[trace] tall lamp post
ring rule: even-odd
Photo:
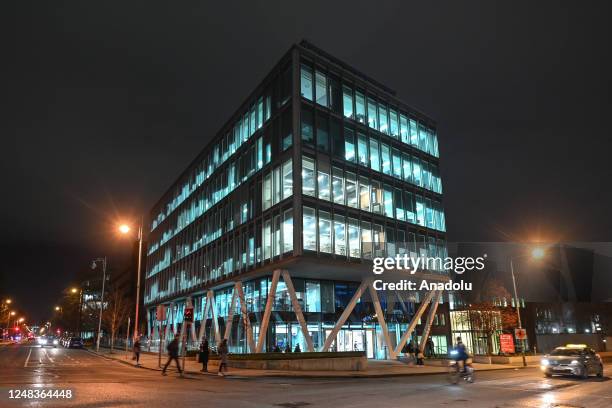
[[[142,259],[143,237],[143,222],[142,218],[140,224],[138,228],[138,233],[137,237],[138,241],[138,253],[137,268],[136,297],[135,314],[133,336],[134,341],[138,338],[139,334],[138,328],[139,322],[139,314],[140,292],[141,270]],[[124,234],[128,234],[131,228],[128,225],[124,224],[119,227],[119,231]]]
[[[101,292],[100,303],[100,308],[98,326],[96,345],[96,352],[99,352],[100,339],[101,335],[101,325],[103,309],[104,291],[105,284],[106,278],[106,271],[107,261],[106,256],[102,258],[97,258],[92,261],[92,269],[95,269],[99,261],[102,263],[102,269],[103,275]]]
[[[530,255],[534,259],[541,259],[544,255],[544,250],[540,248],[534,248],[529,255],[522,255],[518,256],[510,257],[510,267],[513,285],[514,296],[514,300],[516,311],[518,323],[518,329],[522,329],[522,323],[521,319],[519,299],[517,291],[516,279],[514,269],[514,260],[519,258],[523,258]],[[521,339],[521,351],[523,366],[526,367],[525,346],[524,339]]]
[[[76,294],[78,291],[79,295],[79,304],[78,308],[77,325],[77,333],[80,338],[81,336],[81,320],[82,316],[83,298],[83,290],[82,288],[76,289],[78,288],[72,288],[70,293]]]

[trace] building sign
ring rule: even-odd
[[[527,330],[520,328],[522,329],[515,329],[515,336],[517,340],[524,340],[527,338],[526,331]]]
[[[506,353],[510,354],[515,353],[515,349],[513,336],[510,334],[500,334],[500,348],[502,353]]]

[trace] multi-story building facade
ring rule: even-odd
[[[191,326],[190,339],[197,342],[205,336],[213,344],[226,337],[233,352],[257,352],[299,347],[303,350],[364,350],[369,358],[394,358],[410,338],[422,345],[430,332],[438,352],[445,353],[448,340],[448,318],[440,291],[378,294],[372,287],[372,258],[399,254],[445,256],[445,228],[436,125],[431,119],[400,101],[390,89],[304,41],[291,48],[154,207],[151,214],[144,297],[150,336],[157,340],[162,329],[167,337],[181,332],[184,305],[192,303],[196,322]],[[166,311],[163,322],[156,321],[156,307],[161,304]],[[426,271],[426,275],[438,280],[447,277],[441,271]]]

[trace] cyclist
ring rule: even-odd
[[[451,352],[452,359],[457,362],[458,370],[460,360],[462,363],[460,370],[463,374],[465,372],[466,368],[467,359],[469,358],[466,348],[462,341],[461,337],[456,338],[457,343]]]

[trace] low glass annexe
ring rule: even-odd
[[[300,306],[303,311],[315,350],[319,349],[358,287],[359,283],[292,278]],[[352,312],[350,317],[343,326],[331,348],[332,351],[365,351],[368,358],[387,359],[388,355],[372,303],[364,296]],[[298,344],[301,352],[308,349],[299,324],[293,312],[286,285],[281,279],[278,283],[272,308],[272,312],[263,352],[294,350]],[[381,304],[386,313],[386,319],[392,342],[397,344],[422,298],[422,293],[414,292],[406,299],[381,297]],[[244,282],[244,295],[255,342],[259,339],[259,324],[265,307],[271,279],[267,277]],[[216,347],[214,328],[211,315],[204,316],[206,294],[192,296],[195,333],[202,333],[212,348]],[[240,302],[237,297],[235,306],[231,333],[228,340],[230,353],[247,353],[248,349],[244,323],[240,311]],[[162,322],[167,341],[180,334],[185,303],[184,298],[168,305],[167,320]],[[215,291],[215,308],[221,338],[225,332],[233,291],[233,286]],[[436,354],[447,354],[447,336],[436,332],[446,330],[447,320],[444,311],[439,310],[434,319],[432,329]],[[158,323],[155,319],[155,309],[149,309],[147,316],[153,347],[159,342]],[[420,321],[411,338],[416,345],[420,340],[420,327],[424,322]],[[188,349],[198,349],[199,343],[188,336]]]

